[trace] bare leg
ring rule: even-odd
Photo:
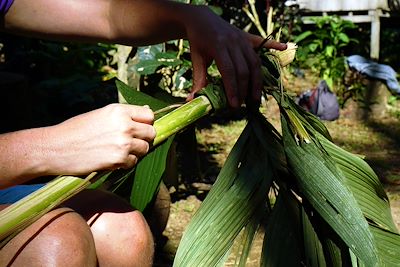
[[[94,242],[90,229],[80,215],[67,208],[58,208],[48,213],[20,233],[15,237],[4,247],[0,251],[0,266],[75,266],[79,267],[96,266],[96,258]]]
[[[154,244],[152,234],[144,218],[140,212],[133,210],[129,204],[115,195],[108,192],[96,190],[86,190],[67,201],[65,205],[77,212],[88,221],[94,238],[99,265],[109,267],[116,266],[120,267],[129,266],[136,266],[141,267],[152,266],[154,250]]]

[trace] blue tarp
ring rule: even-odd
[[[395,93],[400,94],[400,86],[398,80],[397,82],[396,73],[393,68],[388,65],[378,63],[358,55],[354,55],[347,57],[346,61],[350,68],[352,68],[356,70],[362,74],[366,75],[372,78],[378,79],[384,81],[390,90]]]

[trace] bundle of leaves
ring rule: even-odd
[[[400,261],[400,236],[391,216],[389,201],[377,176],[368,164],[360,157],[344,150],[333,143],[327,129],[320,120],[297,105],[283,89],[280,79],[280,64],[275,55],[265,51],[262,55],[265,93],[273,96],[279,104],[282,128],[281,135],[257,109],[249,109],[248,123],[228,157],[213,187],[185,231],[174,262],[174,266],[221,266],[228,256],[235,241],[240,242],[242,250],[236,266],[244,266],[257,230],[265,229],[263,248],[261,255],[261,266],[396,266]],[[241,232],[240,241],[236,240]]]

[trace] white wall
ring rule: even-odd
[[[325,12],[336,11],[353,11],[370,10],[381,9],[388,10],[387,0],[298,0],[301,9],[307,9],[311,11]]]

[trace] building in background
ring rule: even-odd
[[[291,1],[286,1],[286,5],[298,5],[303,12],[304,16],[303,18],[305,23],[313,23],[307,18],[311,17],[329,15],[335,14],[340,16],[344,19],[349,20],[355,23],[371,23],[370,50],[370,57],[373,59],[379,59],[380,43],[380,39],[381,17],[390,17],[400,12],[400,0],[360,0],[356,1],[342,0],[328,0],[324,1],[318,0],[293,0]]]

